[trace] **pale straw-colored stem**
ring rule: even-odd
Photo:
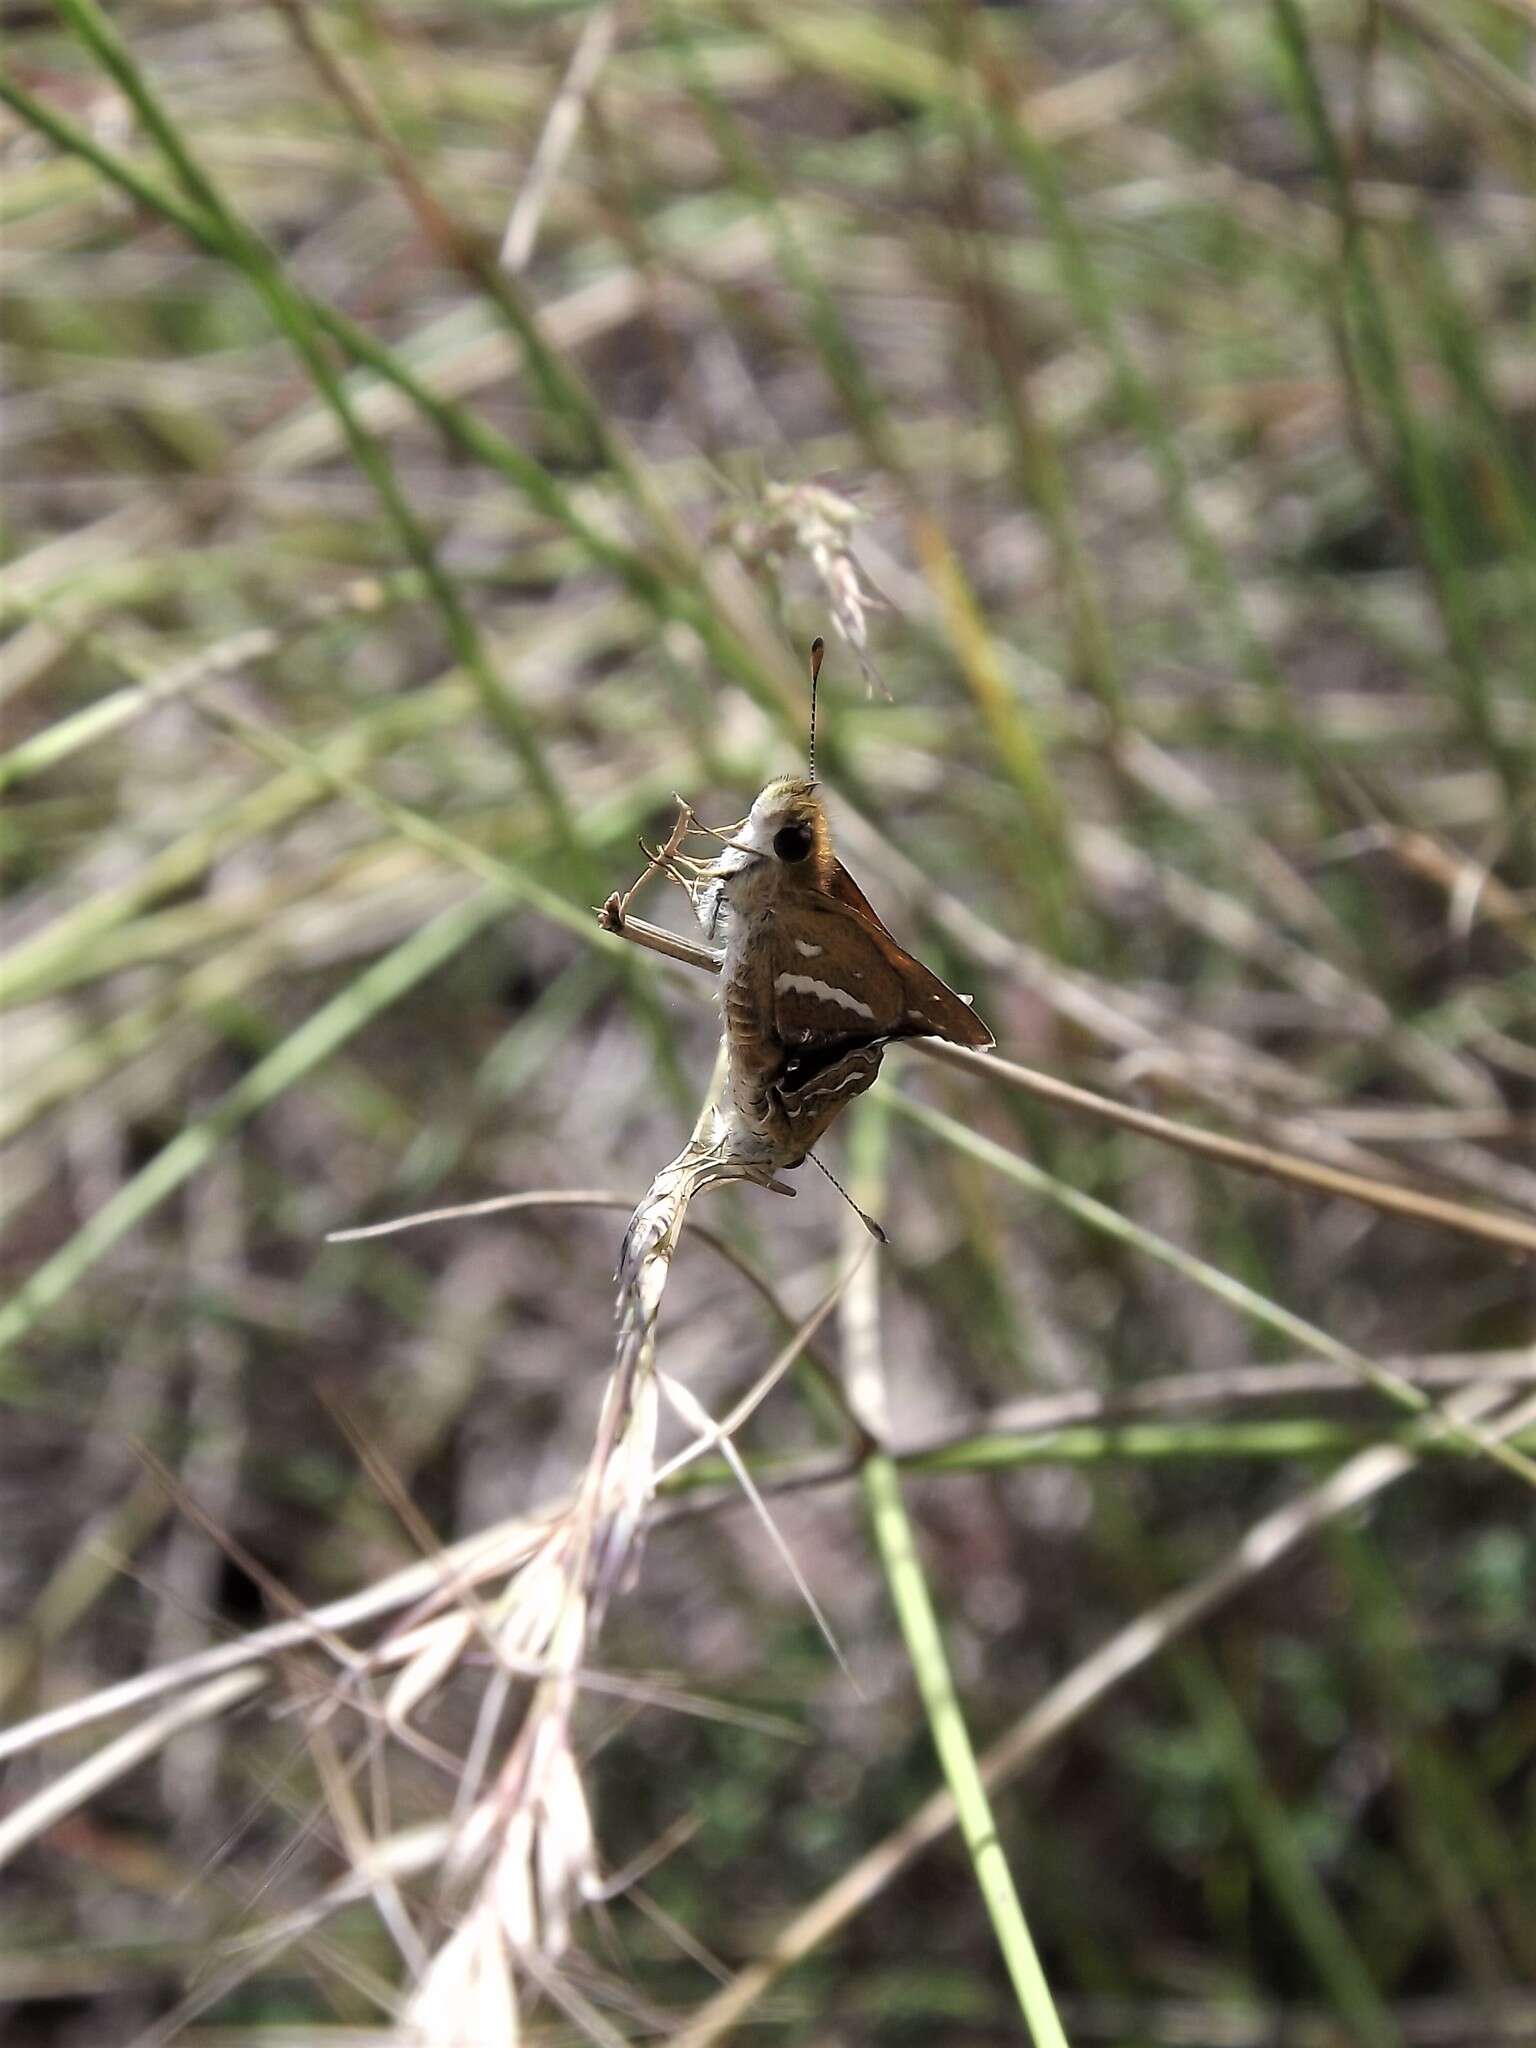
[[[657,1323],[671,1264],[695,1196],[740,1178],[770,1184],[773,1170],[721,1103],[728,1072],[723,1042],[712,1083],[688,1143],[653,1179],[626,1230],[618,1265],[618,1324],[614,1357],[593,1448],[570,1511],[552,1525],[496,1603],[495,1636],[511,1652],[540,1651],[546,1664],[498,1770],[489,1803],[469,1784],[465,1803],[469,1820],[448,1858],[448,1874],[461,1896],[454,1931],[432,1959],[407,2009],[408,2038],[428,2048],[456,2048],[463,2009],[515,2016],[519,1980],[542,1984],[561,1961],[576,1911],[602,1894],[596,1842],[579,1775],[572,1725],[582,1677],[607,1604],[637,1564],[641,1534],[655,1493],[659,1379],[656,1362]],[[447,1673],[469,1635],[462,1618],[449,1613],[419,1633],[420,1646],[391,1695],[396,1714],[407,1711]]]
[[[1536,1253],[1536,1221],[1508,1213],[1483,1209],[1176,1120],[1104,1096],[989,1052],[979,1052],[930,1037],[902,1041],[918,1053],[986,1080],[1016,1088],[1039,1099],[1235,1169],[1370,1206],[1380,1212],[1528,1254]],[[629,915],[614,918],[615,897],[598,914],[603,927],[641,947],[705,971],[719,973],[722,957],[715,951]]]

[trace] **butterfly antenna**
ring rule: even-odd
[[[829,1181],[861,1221],[874,1239],[881,1244],[889,1243],[888,1235],[880,1224],[857,1204],[818,1156],[812,1152],[807,1155]]]
[[[810,672],[811,684],[808,759],[809,781],[814,784],[816,779],[815,756],[817,706],[817,685],[825,649],[825,641],[818,635],[812,642],[810,650]]]

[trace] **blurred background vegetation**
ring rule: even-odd
[[[382,1468],[445,1542],[556,1496],[584,1460],[611,1346],[611,1265],[625,1206],[680,1144],[708,1079],[719,1024],[702,977],[627,950],[591,920],[684,793],[712,820],[804,756],[803,646],[826,632],[822,759],[845,858],[896,932],[977,1001],[1008,1055],[1158,1109],[1491,1207],[1536,1212],[1536,151],[1536,11],[1527,0],[1083,0],[998,7],[691,0],[611,7],[462,0],[278,0],[268,6],[13,1],[4,67],[4,1010],[0,1689],[15,1720],[380,1577],[419,1553]],[[1428,1389],[1536,1379],[1529,1259],[1226,1172],[897,1054],[826,1150],[884,1222],[878,1349],[895,1445],[967,1439],[904,1483],[967,1722],[983,1746],[1143,1612],[1239,1554],[1244,1532],[1404,1421],[1289,1316]],[[1070,2038],[1103,2043],[1536,2042],[1536,1723],[1531,1496],[1516,1472],[1441,1447],[1114,1687],[998,1797],[997,1823]],[[609,1699],[584,1710],[590,1789],[609,1866],[667,1853],[589,1932],[589,1975],[619,2036],[661,2039],[932,1791],[938,1767],[856,1484],[785,1491],[774,1511],[835,1626],[858,1688],[838,1670],[753,1516],[717,1500],[662,1520],[602,1639],[604,1663],[775,1716],[779,1730]],[[208,1959],[315,1898],[347,1865],[293,1666],[273,1699],[186,1730],[25,1849],[0,1893],[0,1986],[19,2040],[95,2048],[158,2026]],[[754,2008],[752,2039],[854,2043],[1015,2041],[1021,2024],[968,1860],[952,1834],[891,1875]],[[361,1904],[231,1977],[180,2038],[287,2042],[382,2026],[403,1964]],[[782,1325],[728,1263],[690,1238],[667,1296],[663,1364],[721,1414],[782,1342]],[[796,1317],[822,1296],[850,1244],[848,1212],[812,1173],[793,1204],[732,1192],[703,1213]],[[390,1776],[390,1825],[443,1819],[484,1674],[471,1672]],[[590,1188],[616,1198],[327,1248],[330,1229],[505,1191]],[[742,1438],[766,1474],[827,1444],[824,1410],[786,1381]],[[87,1733],[13,1765],[12,1803],[94,1749]],[[1074,1212],[998,1169],[986,1140],[1105,1207]],[[535,2039],[580,2036],[555,2002]]]

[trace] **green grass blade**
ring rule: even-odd
[[[500,890],[480,892],[439,917],[374,964],[293,1032],[203,1116],[191,1122],[108,1200],[66,1243],[48,1257],[0,1310],[0,1356],[27,1335],[109,1251],[212,1159],[228,1135],[311,1073],[360,1030],[469,943],[506,908],[506,894]]]
[[[1425,1392],[1237,1279],[1129,1219],[943,1113],[896,1094],[892,1106],[940,1138],[994,1167],[1001,1175],[1049,1199],[1093,1229],[1113,1237],[1165,1265],[1241,1313],[1285,1336],[1289,1342],[1350,1368],[1394,1404],[1417,1413],[1434,1413],[1439,1424],[1464,1447],[1476,1448],[1530,1485],[1536,1487],[1536,1465],[1505,1444],[1436,1411]]]
[[[864,1460],[860,1476],[872,1532],[945,1779],[954,1798],[960,1830],[1034,2048],[1067,2048],[1067,2041],[1018,1894],[977,1761],[944,1646],[943,1634],[905,1505],[897,1464],[887,1453],[876,1449]],[[848,1341],[851,1398],[872,1424],[883,1401],[878,1314],[879,1264],[862,1242],[865,1258],[851,1278],[844,1299],[844,1330]],[[884,1121],[879,1103],[861,1104],[854,1185],[858,1201],[879,1205],[881,1181],[876,1167]]]

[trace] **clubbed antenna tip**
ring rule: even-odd
[[[815,755],[817,697],[817,685],[825,649],[825,642],[821,636],[817,636],[810,645],[810,668],[811,690],[809,744],[808,749],[808,769],[810,782],[814,783],[816,778]]]

